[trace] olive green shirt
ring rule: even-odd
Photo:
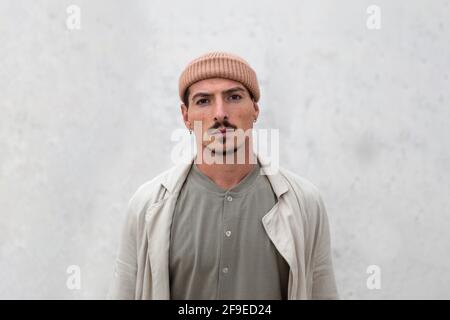
[[[195,163],[193,163],[176,202],[171,228],[169,254],[170,299],[286,299],[289,275],[289,266],[277,250],[267,235],[262,222],[262,217],[268,213],[275,205],[277,198],[266,176],[260,174],[260,162],[235,187],[225,191],[199,170]]]

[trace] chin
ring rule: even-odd
[[[236,148],[228,148],[230,149],[221,150],[215,151],[217,150],[213,150],[213,154],[218,153],[224,155],[229,154],[236,153],[238,149]]]

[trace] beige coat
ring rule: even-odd
[[[326,209],[318,189],[309,181],[283,168],[279,168],[276,174],[269,174],[270,162],[259,154],[257,156],[263,171],[267,176],[278,199],[276,205],[261,219],[268,236],[289,265],[290,269],[288,288],[288,299],[339,299],[335,281],[331,255],[329,226]],[[170,299],[169,270],[168,255],[172,217],[178,195],[194,158],[189,164],[183,163],[175,166],[139,187],[129,202],[119,250],[115,265],[114,277],[108,295],[109,299]]]

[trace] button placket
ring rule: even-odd
[[[231,237],[234,224],[234,211],[236,207],[237,203],[233,202],[233,196],[227,193],[223,194],[223,209],[222,232],[221,259],[219,268],[220,272],[219,277],[219,287],[218,297],[219,299],[229,294],[230,287],[230,280],[232,276],[232,264],[231,266],[232,256],[233,238]]]

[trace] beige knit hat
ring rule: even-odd
[[[251,92],[256,103],[260,97],[260,91],[255,71],[250,66],[244,59],[236,55],[224,52],[211,52],[201,56],[190,62],[182,73],[179,79],[179,94],[182,101],[184,100],[185,91],[189,88],[190,85],[201,80],[212,78],[224,78],[240,82]]]

